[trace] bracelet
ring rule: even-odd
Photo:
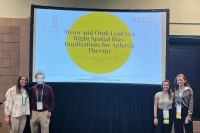
[[[157,117],[154,117],[154,119],[157,119]]]

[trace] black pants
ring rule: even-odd
[[[157,115],[158,123],[155,127],[155,133],[171,133],[173,122],[173,113],[172,109],[169,109],[169,124],[164,124],[163,121],[164,120],[163,115],[163,109],[157,109]]]
[[[186,132],[187,133],[193,133],[193,122],[191,121],[190,120],[188,124],[184,124],[185,122],[185,118],[187,117],[188,113],[188,107],[182,107],[181,110],[181,118],[183,119],[176,119],[176,107],[174,111],[174,117],[175,115],[174,120],[174,125],[175,133],[184,133],[183,124]]]

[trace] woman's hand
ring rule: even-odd
[[[156,118],[154,118],[154,124],[157,125],[158,123],[158,119]]]
[[[189,122],[186,118],[185,120],[185,124],[188,124]]]
[[[4,122],[7,124],[9,124],[9,116],[5,116],[4,118]]]

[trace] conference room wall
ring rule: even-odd
[[[109,8],[110,9],[158,9],[169,8],[170,10],[170,35],[200,35],[200,17],[196,17],[200,14],[200,9],[198,5],[200,5],[200,1],[198,0],[168,0],[166,1],[156,0],[108,0],[57,0],[1,0],[0,9],[0,17],[13,18],[25,18],[30,17],[30,5],[32,4],[50,6],[74,7],[83,8],[100,8],[105,9]]]

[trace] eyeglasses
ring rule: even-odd
[[[44,80],[44,78],[36,78],[36,80]]]

